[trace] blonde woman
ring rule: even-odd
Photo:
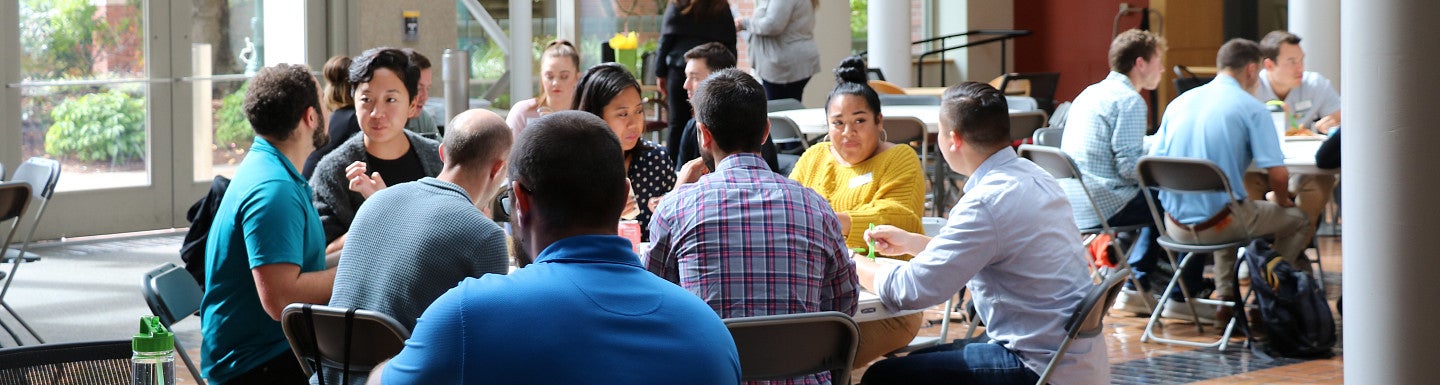
[[[578,52],[572,43],[563,39],[558,39],[548,43],[541,56],[541,93],[535,98],[523,100],[514,104],[507,117],[507,123],[517,138],[529,121],[546,113],[573,109],[572,104],[576,87],[580,74],[578,69],[580,60]]]

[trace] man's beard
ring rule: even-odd
[[[321,126],[323,127],[317,127],[312,134],[312,141],[315,148],[320,148],[327,144],[329,140],[328,129],[329,128]]]
[[[710,172],[715,172],[716,168],[714,156],[709,152],[702,149],[701,151],[701,157],[702,161]]]

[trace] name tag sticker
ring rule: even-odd
[[[1308,111],[1312,106],[1312,100],[1303,100],[1295,104],[1293,111],[1299,113],[1303,111]]]
[[[858,187],[863,186],[873,181],[873,173],[867,173],[851,178],[849,182],[849,187],[853,189]]]

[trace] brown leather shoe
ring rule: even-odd
[[[1215,314],[1213,326],[1219,329],[1223,329],[1230,321],[1234,315],[1234,309],[1232,306],[1224,305],[1218,305]],[[1222,301],[1236,302],[1235,297],[1222,296],[1218,299]]]

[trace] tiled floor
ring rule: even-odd
[[[1186,383],[1226,385],[1292,383],[1323,384],[1343,384],[1343,347],[1337,345],[1334,358],[1310,360],[1279,358],[1265,360],[1255,357],[1245,347],[1243,337],[1237,332],[1226,352],[1216,350],[1164,344],[1155,342],[1139,342],[1148,318],[1142,318],[1123,311],[1112,311],[1105,320],[1106,326],[1102,334],[1107,340],[1108,356],[1112,372],[1111,384],[1173,384]],[[1326,289],[1332,308],[1339,293],[1342,272],[1340,237],[1323,237],[1317,239],[1322,251]],[[1164,331],[1156,332],[1165,337],[1197,341],[1214,340],[1221,333],[1207,324],[1203,335],[1197,332],[1193,322],[1166,319]],[[962,322],[952,322],[950,333],[951,339],[963,337],[968,325]],[[921,330],[921,335],[939,335],[939,326],[931,326]],[[932,311],[926,318],[939,321],[939,311]],[[1337,332],[1343,328],[1343,319],[1336,314]],[[863,374],[863,370],[856,373],[856,382]]]
[[[181,233],[163,233],[138,238],[128,237],[108,241],[49,244],[36,249],[46,257],[40,262],[25,265],[7,301],[28,318],[50,342],[127,338],[133,332],[135,315],[148,313],[137,289],[140,274],[161,262],[181,263],[177,256]],[[1107,341],[1109,362],[1112,366],[1112,384],[1162,384],[1185,383],[1216,384],[1305,383],[1343,383],[1343,348],[1337,346],[1334,358],[1317,360],[1278,359],[1267,361],[1256,358],[1243,348],[1243,338],[1233,338],[1234,347],[1226,352],[1138,341],[1147,319],[1116,311],[1108,316],[1103,334]],[[1332,308],[1343,276],[1339,236],[1319,238],[1326,273],[1325,281]],[[175,328],[193,357],[198,357],[198,325],[192,317]],[[1165,332],[1171,337],[1200,340],[1200,336],[1190,322],[1168,321]],[[951,324],[950,338],[959,338],[967,329],[967,324],[958,321]],[[938,324],[921,330],[922,335],[938,335]],[[1204,337],[1214,338],[1219,332],[1207,327]],[[927,318],[938,321],[941,316],[938,311],[932,311]],[[8,338],[0,339],[0,345],[14,345]],[[1343,327],[1343,319],[1336,316],[1337,327]],[[180,383],[189,383],[187,375],[181,375]],[[863,370],[853,376],[858,382]]]

